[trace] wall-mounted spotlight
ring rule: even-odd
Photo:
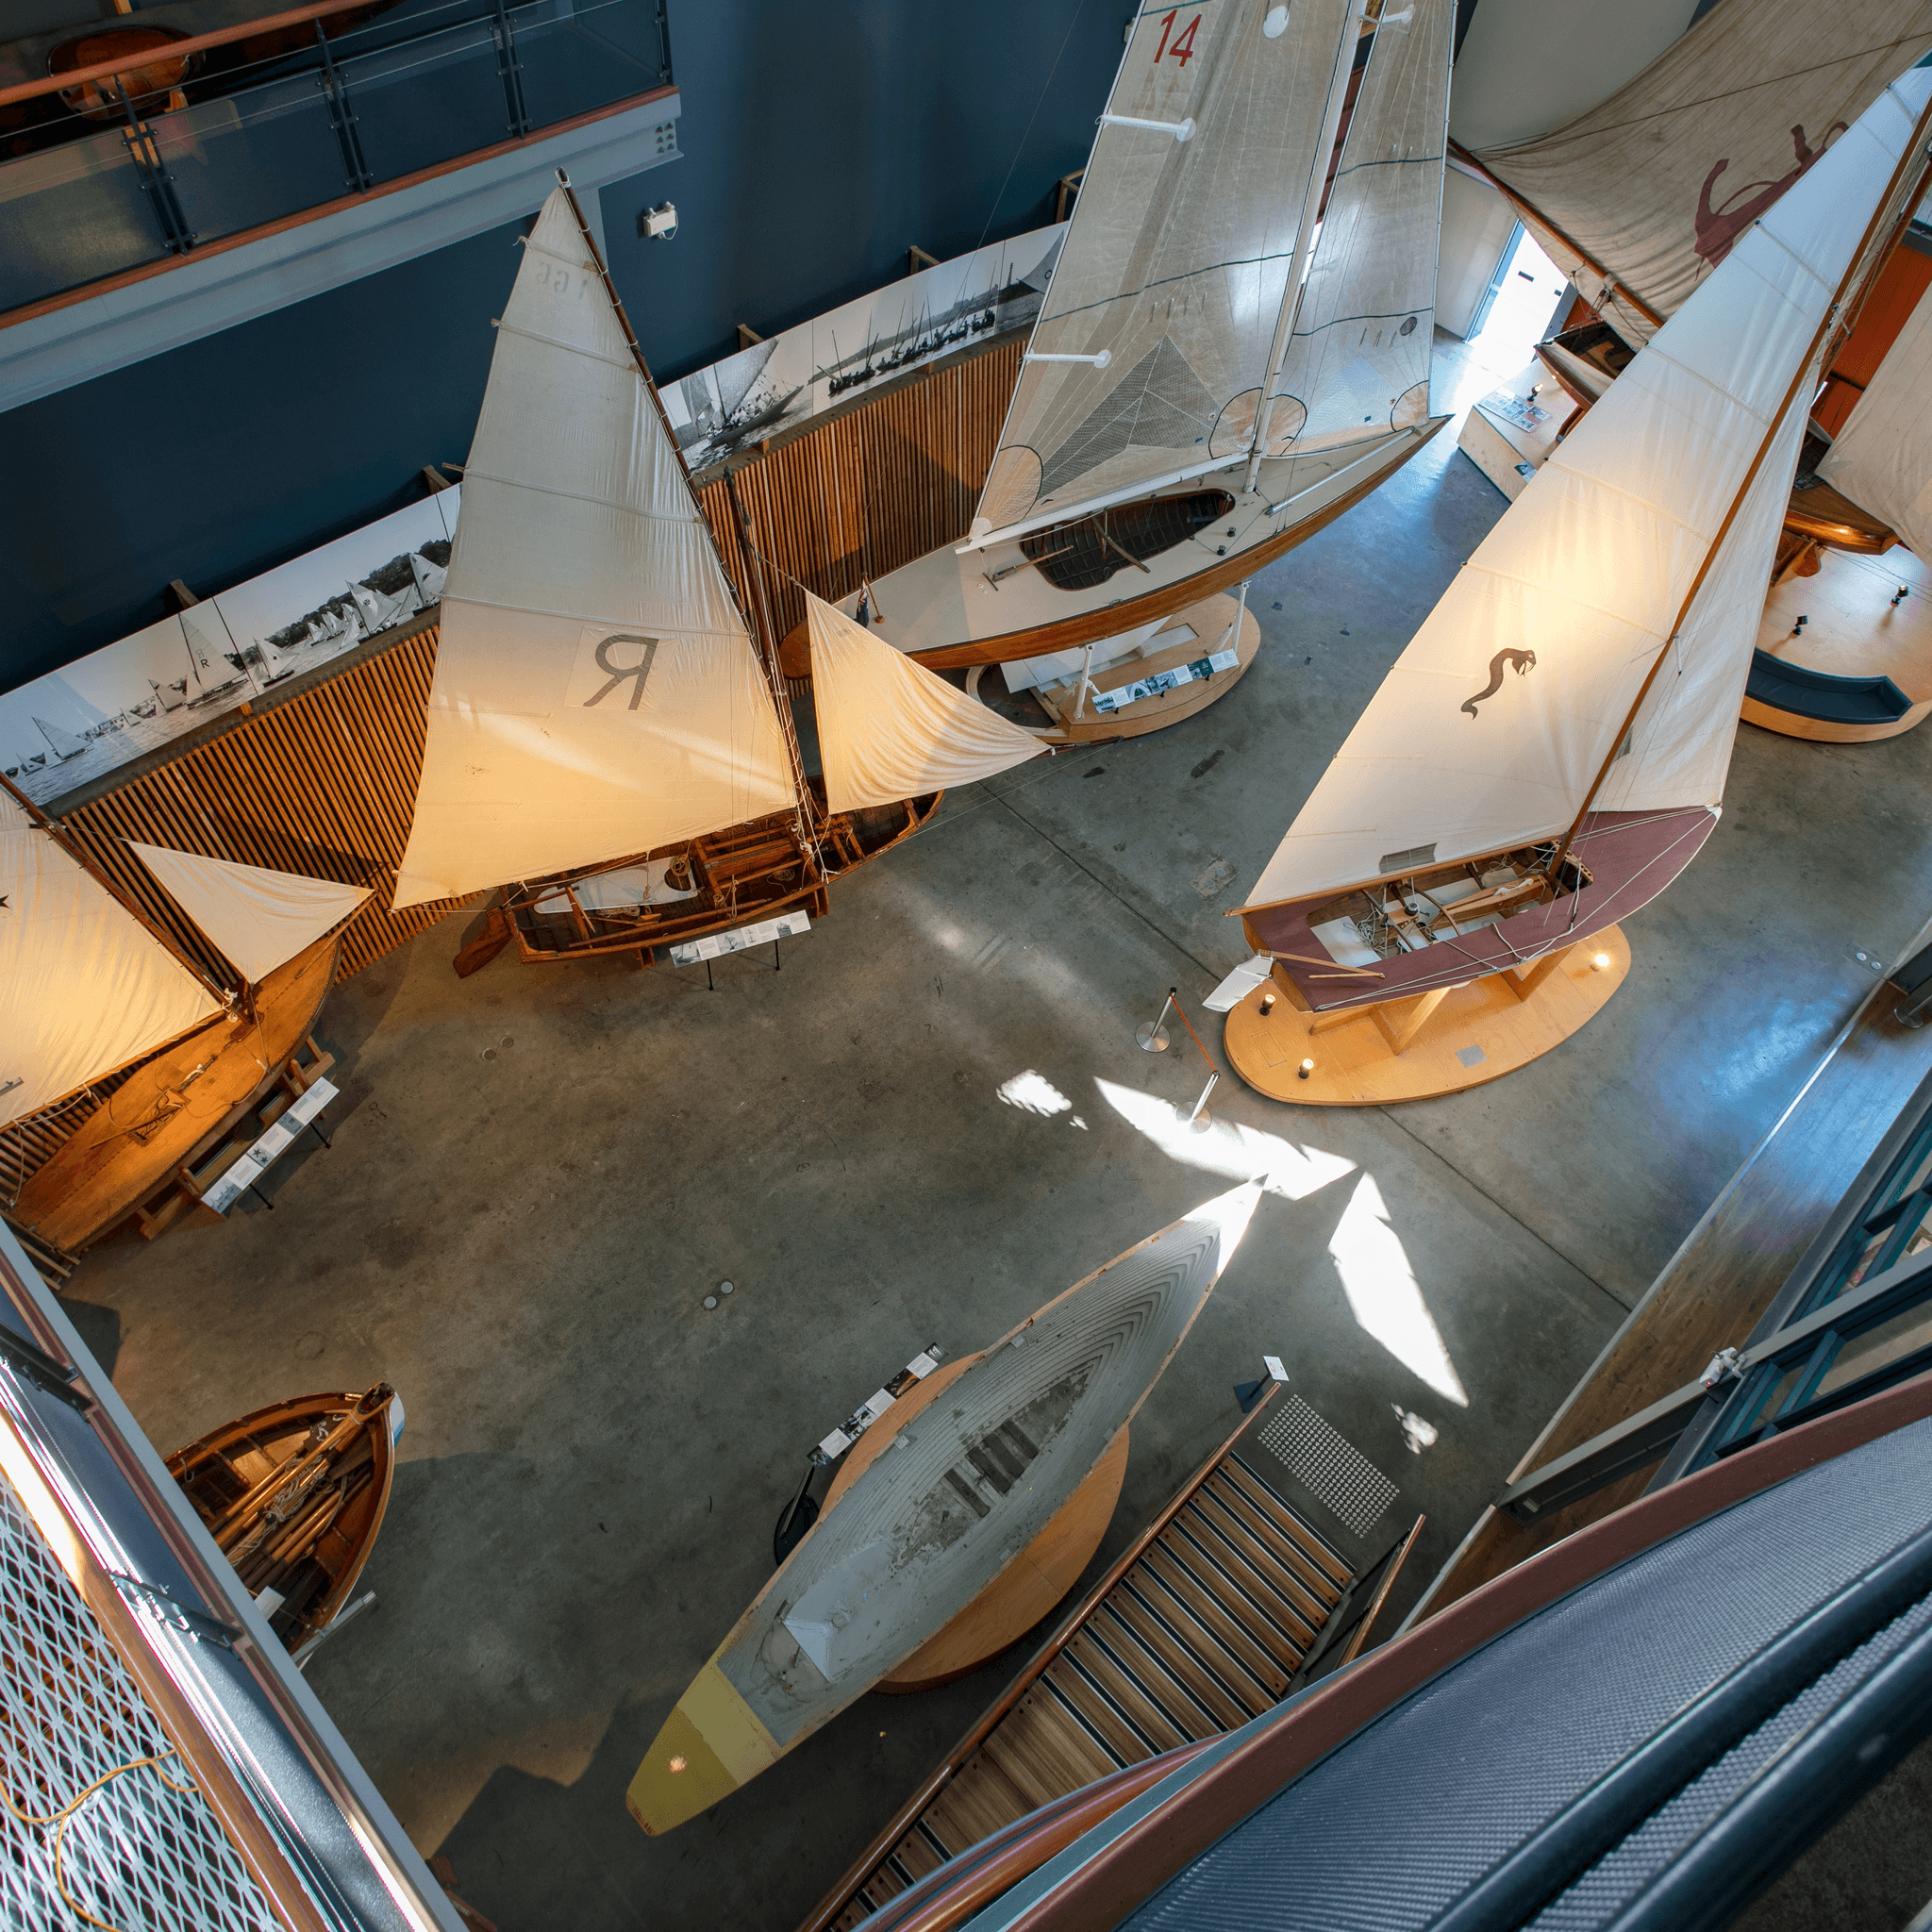
[[[642,212],[639,217],[638,231],[641,238],[650,240],[673,240],[677,232],[678,219],[675,205],[668,200]]]

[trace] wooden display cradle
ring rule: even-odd
[[[1050,744],[1074,744],[1138,737],[1178,724],[1224,697],[1254,662],[1260,646],[1259,622],[1232,596],[1219,592],[1178,610],[1147,643],[1091,675],[1083,706],[1080,676],[1033,688],[1034,694],[1055,723],[1041,737]],[[1239,660],[1234,667],[1139,700],[1111,712],[1095,709],[1092,699],[1200,659],[1218,650],[1239,613],[1241,621],[1233,644]],[[969,670],[966,690],[976,697],[979,678],[991,667],[981,665]],[[1183,625],[1193,635],[1156,650],[1153,646]]]
[[[1224,1042],[1229,1061],[1247,1084],[1274,1100],[1317,1106],[1373,1106],[1425,1098],[1476,1087],[1527,1064],[1574,1034],[1606,1005],[1629,973],[1630,949],[1620,928],[1614,925],[1524,967],[1494,973],[1455,987],[1334,1012],[1314,1014],[1279,967],[1225,1016]],[[1306,1080],[1299,1075],[1303,1060],[1314,1061]],[[1273,992],[1273,1011],[1264,1013],[1263,1001]]]
[[[886,1693],[906,1693],[935,1688],[966,1674],[1011,1645],[1048,1615],[1076,1584],[1105,1535],[1122,1487],[1128,1451],[1128,1429],[1123,1426],[1095,1467],[1039,1535],[965,1609],[873,1688]],[[824,1499],[825,1511],[939,1393],[982,1356],[976,1353],[938,1369],[909,1391],[849,1450]]]

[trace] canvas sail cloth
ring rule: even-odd
[[[370,895],[367,890],[127,841],[127,844],[199,928],[252,984],[259,985],[275,968],[286,962],[347,918]]]
[[[1350,0],[1296,0],[1272,36],[1268,25],[1285,11],[1253,0],[1207,0],[1198,8],[1139,13],[1108,107],[1108,114],[1176,125],[1191,119],[1195,132],[1185,142],[1158,129],[1102,125],[1084,176],[1081,192],[1028,354],[1108,355],[1107,367],[1027,360],[1021,375],[971,532],[976,537],[1037,517],[1071,514],[1096,498],[1199,466],[1209,458],[1240,458],[1249,448],[1331,83],[1354,56]]]
[[[1654,327],[1629,302],[1599,301],[1604,276],[1585,264],[1585,254],[1665,319],[1671,317],[1721,263],[1750,225],[1813,168],[1841,128],[1857,122],[1888,83],[1932,48],[1932,0],[1723,0],[1642,73],[1590,113],[1538,140],[1480,152],[1480,162],[1545,218],[1524,221],[1582,292],[1634,344],[1647,340]]]
[[[1860,507],[1885,521],[1920,558],[1932,558],[1932,290],[1921,299],[1819,467],[1819,475]]]
[[[1670,630],[1773,422],[1932,92],[1932,71],[1916,69],[1885,93],[1797,187],[1777,203],[1554,453],[1460,572],[1373,698],[1249,895],[1263,906],[1560,834],[1575,819],[1659,651],[1672,651],[1594,804],[1618,812],[1718,804],[1809,399],[1803,384],[1674,641]],[[1404,858],[1433,846],[1432,861]]]
[[[0,791],[0,1126],[28,1116],[75,1089],[141,1058],[221,1011],[209,991],[11,797]]]
[[[1042,741],[867,631],[835,608],[806,592],[819,744],[830,811],[839,812],[880,806],[990,777],[1047,750]]]
[[[795,795],[775,708],[683,470],[561,188],[550,194],[528,241],[494,350],[443,593],[440,640],[415,813],[393,897],[398,908],[650,850],[795,806]]]
[[[1424,422],[1427,413],[1454,8],[1437,0],[1386,0],[1329,195],[1284,365],[1273,388],[1277,399],[1270,420],[1270,449],[1297,455]]]

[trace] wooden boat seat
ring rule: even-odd
[[[1911,701],[1889,676],[1840,676],[1787,662],[1759,649],[1755,652],[1745,696],[1757,704],[1806,718],[1838,724],[1871,724],[1893,723],[1911,709]]]
[[[761,877],[800,865],[804,860],[795,837],[790,828],[745,828],[696,841],[691,849],[692,861],[700,882],[707,890],[717,891],[745,880]]]

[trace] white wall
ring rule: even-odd
[[[1435,319],[1438,325],[1458,336],[1467,336],[1474,314],[1515,228],[1515,215],[1495,188],[1464,173],[1452,164],[1444,174]]]

